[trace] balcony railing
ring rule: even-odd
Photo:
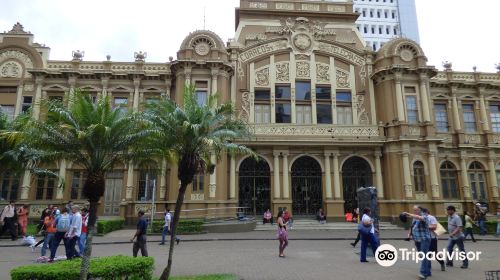
[[[287,124],[283,124],[252,124],[250,127],[255,136],[280,136],[284,137],[297,136],[305,136],[309,137],[322,136],[340,138],[364,138],[379,137],[380,134],[378,126],[356,125],[325,125],[321,124],[313,125]]]

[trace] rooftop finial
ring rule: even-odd
[[[136,62],[145,62],[145,60],[147,56],[147,52],[138,51],[140,52],[134,52],[134,57]]]
[[[28,32],[24,31],[24,27],[18,22],[15,24],[14,24],[12,29],[8,32],[6,33],[13,34],[30,34],[30,32]]]
[[[72,52],[73,61],[82,61],[85,52],[83,51],[77,50]]]
[[[451,71],[452,69],[452,62],[447,61],[443,61],[445,62],[442,62],[442,66],[446,69],[444,70]]]

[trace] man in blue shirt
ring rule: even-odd
[[[137,228],[136,232],[134,236],[131,240],[131,242],[134,242],[133,247],[133,256],[136,257],[140,248],[141,251],[141,255],[145,257],[149,256],[148,255],[146,244],[147,240],[146,238],[147,222],[145,218],[144,217],[144,212],[143,210],[139,210],[138,215],[139,220],[137,224]]]
[[[429,227],[429,220],[427,215],[422,212],[422,207],[415,205],[413,209],[414,214],[404,212],[404,214],[414,219],[412,224],[411,237],[415,240],[415,245],[418,251],[424,253],[425,256],[429,250],[431,243],[431,233]],[[421,264],[420,270],[419,279],[425,279],[431,275],[431,264],[430,260],[425,257]]]

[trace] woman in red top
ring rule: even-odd
[[[86,240],[88,229],[87,230],[88,221],[89,213],[88,215],[88,210],[87,208],[83,208],[81,212],[82,216],[82,223],[81,234],[78,240],[79,252],[80,256],[82,256],[84,252]]]
[[[24,236],[26,235],[26,231],[28,222],[28,206],[25,204],[17,210],[18,222],[18,223],[20,227],[21,235]]]

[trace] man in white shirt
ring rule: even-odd
[[[1,214],[0,219],[0,223],[2,227],[0,231],[0,237],[8,229],[11,235],[11,238],[14,242],[17,238],[17,224],[16,226],[17,221],[15,205],[15,201],[11,200],[8,205],[5,206]]]
[[[66,245],[67,245],[66,250],[67,259],[71,259],[79,256],[75,248],[75,246],[81,234],[82,222],[82,217],[80,211],[80,207],[77,205],[72,205],[72,211],[73,215],[71,219],[70,229],[68,231],[65,236],[67,240]]]
[[[165,237],[167,234],[171,234],[172,227],[173,225],[173,219],[171,214],[170,209],[167,209],[165,215],[164,220],[165,218],[165,223],[162,230],[162,239],[161,243],[158,244],[160,245],[164,245],[165,243]],[[175,238],[176,241],[178,245],[180,241],[180,240],[176,235]]]

